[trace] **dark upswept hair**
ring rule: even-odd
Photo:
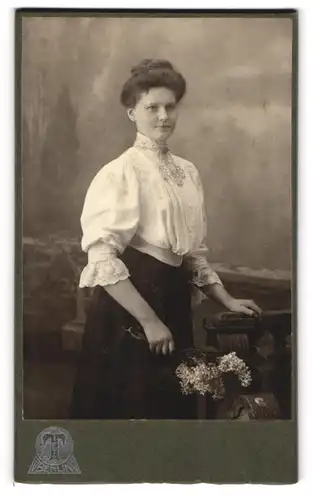
[[[180,102],[186,91],[186,82],[184,78],[173,66],[169,61],[161,59],[145,59],[131,69],[131,75],[128,80],[124,83],[120,97],[121,102],[125,107],[130,108],[135,106],[143,92],[148,92],[151,88],[158,87],[164,87],[169,89],[174,92],[176,98],[176,102]]]

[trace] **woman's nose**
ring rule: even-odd
[[[158,116],[161,121],[163,121],[167,120],[168,116],[166,109],[161,109],[159,110],[159,114]]]

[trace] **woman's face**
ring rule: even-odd
[[[147,93],[143,93],[134,108],[128,110],[128,115],[130,119],[136,123],[137,131],[157,142],[165,142],[171,135],[174,131],[178,115],[175,95],[170,89],[163,87],[156,87],[150,89]]]

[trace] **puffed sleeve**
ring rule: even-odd
[[[202,215],[201,222],[198,226],[201,237],[198,246],[184,257],[184,263],[191,275],[191,283],[197,287],[201,287],[217,283],[222,285],[222,282],[220,278],[209,263],[208,254],[208,249],[204,241],[206,236],[207,226],[207,222],[205,209],[203,185],[198,171],[194,165],[190,164],[190,171],[191,177],[197,189],[202,209],[201,210]]]
[[[103,167],[94,178],[87,192],[81,218],[82,235],[81,249],[88,253],[88,263],[81,273],[79,287],[94,287],[98,285],[105,286],[128,278],[130,274],[128,269],[118,256],[123,252],[135,233],[139,222],[139,185],[134,167],[126,161],[118,159]]]

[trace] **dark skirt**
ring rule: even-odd
[[[150,256],[128,247],[121,258],[130,271],[132,283],[172,333],[176,348],[173,355],[157,355],[151,352],[143,331],[139,323],[100,286],[95,287],[88,310],[82,346],[70,409],[70,418],[94,419],[196,419],[196,397],[186,396],[181,393],[178,381],[174,373],[179,353],[193,346],[190,286],[187,274],[183,267],[175,267],[165,264]]]

